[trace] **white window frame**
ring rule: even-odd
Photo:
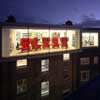
[[[70,60],[70,54],[68,53],[64,53],[63,56],[63,61],[67,61]]]
[[[98,32],[83,32],[82,35],[82,47],[98,47],[99,43],[98,41],[99,41],[98,35],[99,37]],[[92,41],[93,45],[90,45]],[[92,40],[91,39],[93,39],[93,43]]]
[[[41,72],[44,72],[49,71],[49,59],[45,59],[41,60]]]
[[[18,69],[25,68],[26,68],[28,63],[27,60],[28,59],[20,59],[16,61],[16,66]]]
[[[89,65],[90,63],[90,57],[84,57],[80,58],[80,65]]]
[[[17,80],[17,95],[21,94],[22,93],[26,92],[27,91],[27,79],[20,79],[20,80]],[[20,81],[21,83],[20,85],[18,85],[18,81]],[[25,87],[23,86],[23,83],[24,83]],[[26,83],[25,83],[26,82]],[[26,84],[26,85],[25,84]],[[20,85],[21,85],[21,86]]]
[[[84,82],[89,80],[89,78],[90,74],[89,76],[90,72],[88,71],[81,71],[80,74],[80,79],[81,77],[80,81]],[[83,78],[82,74],[83,74],[86,73],[86,79]]]
[[[42,97],[45,96],[49,95],[49,81],[43,81],[45,82],[41,82],[41,95]]]

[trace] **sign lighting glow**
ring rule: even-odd
[[[80,37],[79,30],[57,30],[49,29],[51,30],[47,29],[24,29],[3,28],[2,33],[2,56],[5,57],[14,56],[31,55],[44,53],[53,52],[58,52],[62,51],[71,50],[79,49],[80,47]]]

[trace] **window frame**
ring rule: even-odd
[[[89,80],[90,75],[90,71],[81,71],[80,74],[80,80],[81,82],[85,82]],[[83,78],[82,74],[86,73],[84,74],[86,74],[86,79]]]
[[[41,72],[48,72],[49,70],[49,59],[42,59],[41,62]]]
[[[28,89],[28,80],[25,78],[17,80],[17,92],[16,90],[18,96],[19,95],[26,93]],[[20,83],[19,90],[18,88],[18,80]],[[23,83],[23,84],[22,85],[22,83]]]
[[[19,69],[27,68],[28,64],[28,63],[27,59],[18,59],[16,62],[16,68]],[[19,64],[17,63],[21,63],[21,61],[24,63],[26,64]]]
[[[70,59],[70,53],[64,53],[63,56],[63,61],[69,61]]]
[[[85,48],[98,47],[99,45],[99,33],[97,32],[82,32],[82,42],[82,47]],[[87,44],[89,43],[91,43],[91,36],[93,35],[93,40],[94,40],[93,43],[94,45]],[[84,40],[84,38],[85,37],[86,37],[86,33],[87,35],[88,41],[88,43],[87,42],[85,46],[84,43],[85,40],[86,42],[87,40],[86,39]],[[97,35],[97,38],[96,36],[97,39],[94,39],[94,38],[95,35],[94,34],[98,34]],[[85,35],[84,37],[83,35]],[[96,42],[96,40],[97,40],[97,41]],[[96,43],[98,44],[95,44]]]
[[[49,95],[49,81],[43,81],[43,82],[41,82],[41,97],[48,96]],[[43,84],[46,85],[46,86],[45,85],[43,90]],[[47,85],[46,85],[47,84]]]
[[[80,65],[89,65],[90,63],[90,57],[81,57],[80,60]]]

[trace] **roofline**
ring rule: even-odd
[[[74,26],[69,26],[69,27],[64,24],[43,24],[29,23],[10,23],[4,22],[0,22],[0,27],[20,27],[27,28],[25,27],[30,28],[34,28],[32,27],[39,29],[39,28],[42,29],[80,29],[82,31],[86,31],[86,30],[90,31],[94,31],[92,30],[97,31],[97,30],[100,31],[100,28],[96,27],[98,28],[94,27],[95,28],[91,27],[84,27],[76,26],[72,25]]]
[[[35,28],[41,28],[44,29],[42,28],[47,29],[80,29],[78,27],[74,26],[69,26],[69,27],[64,24],[43,24],[29,23],[10,23],[4,22],[0,22],[0,26],[3,27],[22,27],[26,28],[24,27],[30,28],[34,27]]]
[[[95,28],[91,27],[86,27],[88,28],[80,28],[80,30],[85,31],[100,31],[100,28],[93,27]]]

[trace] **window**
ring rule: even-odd
[[[89,71],[81,71],[81,81],[88,81],[89,79]]]
[[[79,49],[80,47],[80,34],[79,30],[67,30],[67,34],[66,34],[69,40],[68,41],[68,47],[71,49]]]
[[[94,64],[98,64],[98,60],[99,60],[97,56],[95,57],[94,58]]]
[[[19,67],[19,69],[25,67],[27,67],[27,59],[20,59],[22,60],[17,60],[17,61],[16,65],[18,69]]]
[[[62,91],[64,95],[66,95],[70,93],[71,89],[69,88],[67,88]]]
[[[17,95],[22,94],[20,93],[25,93],[27,90],[27,79],[19,79],[21,80],[17,80]]]
[[[69,78],[69,74],[65,74],[64,76],[64,80],[68,80]]]
[[[94,46],[98,47],[98,33],[82,33],[82,47],[96,47]]]
[[[45,96],[49,95],[49,81],[45,81],[47,82],[41,82],[41,96]]]
[[[82,65],[86,65],[90,64],[90,58],[88,57],[83,57],[85,58],[80,58],[80,64]]]
[[[64,54],[63,55],[63,60],[65,61],[70,60],[70,54],[68,53]]]
[[[49,59],[43,59],[45,60],[41,60],[41,71],[44,72],[49,70]]]
[[[24,27],[23,25],[23,28],[18,27],[16,28],[10,27],[9,29],[9,25],[8,27],[3,27],[2,32],[2,57],[18,56],[25,55],[29,55],[42,54],[50,52],[50,53],[54,52],[70,50],[75,50],[80,48],[80,31],[75,29],[71,30],[72,29],[65,30],[67,29],[60,29],[62,30],[56,29],[43,29],[39,28],[41,29],[34,28]]]

